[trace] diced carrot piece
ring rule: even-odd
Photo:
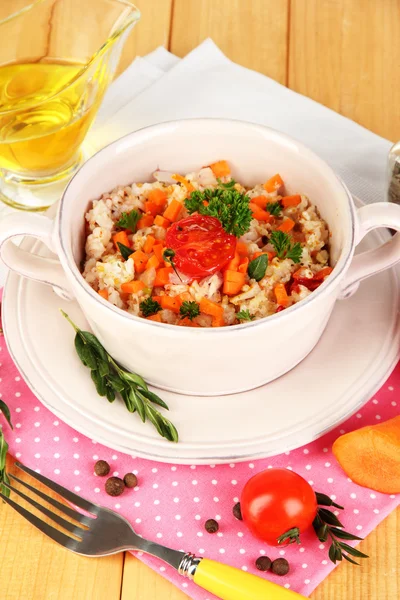
[[[162,322],[160,314],[157,313],[148,317],[147,318],[146,316],[147,320],[151,320],[157,322]]]
[[[236,250],[241,256],[248,256],[249,252],[247,244],[244,242],[237,241]]]
[[[167,196],[166,192],[160,189],[156,188],[157,189],[150,190],[148,194],[148,200],[152,202],[153,202],[159,206],[163,206],[166,202],[167,200]]]
[[[108,295],[109,297],[108,290],[106,289],[101,289],[103,290],[99,290],[99,292],[98,292],[100,296],[106,300],[108,300]]]
[[[239,273],[241,273],[246,274],[249,263],[249,259],[250,258],[246,257],[241,260],[241,261],[238,268]]]
[[[261,195],[251,199],[251,203],[254,204],[255,204],[260,208],[264,210],[266,209],[266,206],[268,202],[268,198],[265,196]]]
[[[178,314],[180,312],[180,308],[182,304],[182,302],[179,297],[180,296],[172,297],[166,295],[161,297],[161,301],[160,303],[163,309],[168,309]]]
[[[145,288],[145,284],[141,281],[130,281],[132,282],[125,283],[121,285],[121,290],[123,293],[132,294],[136,293],[140,291]]]
[[[223,288],[223,293],[230,296],[237,295],[241,290],[243,286],[243,284],[241,283],[229,281],[224,281]]]
[[[145,243],[143,247],[143,251],[148,254],[150,254],[156,241],[153,235],[148,235],[146,239]]]
[[[160,304],[161,304],[161,300],[162,296],[154,296],[156,295],[152,296],[152,299]]]
[[[257,252],[252,255],[251,260],[253,260],[264,254],[266,254],[268,257],[268,261],[270,261],[276,256],[276,252],[271,251],[263,252],[259,251],[261,252]]]
[[[323,279],[332,273],[333,269],[332,267],[327,266],[322,269],[314,275],[314,280],[316,280],[318,281]]]
[[[160,264],[163,260],[163,256],[164,246],[162,243],[157,243],[153,246],[153,250],[152,248],[154,254],[160,262]]]
[[[147,256],[143,251],[139,250],[131,254],[129,258],[132,258],[134,262],[135,268],[135,272],[139,273],[143,273],[145,271],[148,260]]]
[[[146,270],[153,268],[158,269],[160,265],[160,262],[157,257],[153,254],[149,259],[146,265]]]
[[[154,221],[154,217],[151,215],[143,215],[139,221],[138,220],[137,228],[138,230],[141,229],[145,228],[150,227],[153,225]]]
[[[169,283],[169,277],[172,272],[173,274],[173,268],[171,267],[162,267],[164,268],[159,268],[156,272],[156,278],[154,282],[154,287],[160,286],[164,286]]]
[[[225,271],[223,276],[225,281],[240,283],[244,284],[245,278],[243,273],[236,271],[228,270],[226,271]]]
[[[223,310],[222,306],[207,299],[203,297],[200,301],[200,312],[215,317],[221,317],[223,314]]]
[[[297,194],[297,195],[286,196],[281,199],[282,204],[284,208],[293,207],[298,205],[301,201],[301,196]]]
[[[259,220],[257,221],[262,221],[269,222],[271,216],[269,212],[262,209],[258,206],[250,201],[249,206],[249,207],[252,212],[252,214],[253,218]]]
[[[118,242],[128,247],[130,247],[130,243],[128,237],[128,236],[125,230],[121,231],[117,232],[119,233],[114,234],[112,239],[113,239],[116,248],[119,252]]]
[[[297,271],[293,273],[292,277],[296,280],[300,279],[304,279],[305,278],[304,271],[304,267],[300,267]]]
[[[357,484],[385,494],[396,494],[400,492],[400,414],[380,424],[367,426],[340,436],[335,441],[332,448],[334,454],[342,468],[351,480]]]
[[[163,211],[163,206],[161,206],[152,201],[148,200],[144,203],[144,207],[146,214],[151,214],[149,215],[155,216],[159,214]]]
[[[186,187],[188,193],[194,191],[194,186],[184,177],[178,174],[174,174],[171,178],[182,184]]]
[[[225,325],[225,322],[223,316],[217,316],[219,317],[214,316],[212,319],[212,327],[221,327]]]
[[[236,250],[233,258],[225,265],[224,270],[229,270],[236,271],[240,263],[240,257],[238,252]]]
[[[160,215],[157,215],[154,220],[154,224],[158,226],[162,227],[166,229],[170,226],[171,222],[167,219],[164,217]]]
[[[174,199],[172,201],[164,212],[163,214],[164,218],[172,222],[173,222],[177,221],[182,210],[183,206],[180,202]]]
[[[268,259],[270,261],[272,261],[275,256],[276,256],[276,252],[274,251],[267,251]]]
[[[266,191],[270,193],[275,191],[282,187],[284,183],[280,175],[276,174],[267,181],[263,186]]]
[[[253,260],[264,254],[264,252],[260,251],[258,252],[256,252],[252,255],[251,260]]]
[[[274,286],[274,291],[276,299],[277,304],[284,307],[285,308],[288,306],[289,302],[289,298],[284,284],[283,283],[279,283]]]
[[[292,219],[288,218],[283,221],[283,222],[278,228],[278,230],[283,232],[286,233],[287,233],[292,230],[295,225],[295,223]]]
[[[209,165],[215,176],[218,178],[229,176],[231,172],[230,169],[228,162],[225,160],[221,160],[216,162]]]

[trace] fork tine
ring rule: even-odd
[[[15,503],[11,498],[7,498],[3,493],[0,493],[0,497],[13,508],[22,516],[38,529],[56,542],[69,549],[76,552],[78,547],[79,542],[73,539],[49,525],[21,506]]]
[[[8,474],[10,478],[16,481],[22,485],[56,508],[61,511],[66,515],[83,525],[90,526],[92,523],[93,519],[78,512],[62,503],[59,502],[41,491],[36,489],[32,486],[12,474]],[[14,491],[18,493],[18,489]]]
[[[67,489],[44,476],[34,471],[18,462],[14,464],[23,471],[42,483],[61,496],[68,501],[69,501],[80,508],[96,516],[101,508],[97,505],[91,503]]]
[[[54,513],[50,510],[40,504],[19,490],[10,485],[6,486],[13,492],[18,495],[34,507],[50,518],[56,523],[68,531],[81,538],[84,530],[73,524],[67,521],[58,515]]]

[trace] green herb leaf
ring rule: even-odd
[[[133,210],[128,213],[123,212],[119,220],[117,221],[116,226],[121,229],[129,229],[133,234],[136,230],[137,224],[141,217],[140,212]]]
[[[239,237],[248,231],[252,217],[252,213],[249,207],[249,196],[239,192],[233,188],[208,188],[202,192],[197,190],[192,192],[189,198],[185,200],[185,206],[189,213],[197,212],[201,214],[215,217],[221,222],[222,226],[226,232]],[[205,202],[209,204],[204,205]]]
[[[285,258],[290,258],[294,263],[299,263],[301,259],[302,251],[301,244],[297,242],[298,243],[293,244],[292,240],[288,234],[278,230],[272,232],[270,237],[270,241],[274,247],[277,254],[278,258],[282,259]]]
[[[13,429],[13,424],[12,426],[10,411],[8,407],[5,402],[0,399],[0,409],[3,415],[7,421],[11,429]]]
[[[114,401],[116,396],[113,388],[109,386],[106,386],[106,394],[107,400],[111,403]]]
[[[97,369],[97,363],[96,356],[91,347],[85,340],[84,336],[82,336],[80,332],[76,333],[74,342],[76,351],[83,365],[91,369]]]
[[[106,394],[106,387],[104,379],[102,378],[97,370],[92,370],[91,373],[91,377],[95,385],[97,392],[100,396],[105,396]]]
[[[345,554],[343,554],[343,558],[347,561],[355,565],[359,566],[359,563],[354,560]]]
[[[152,402],[162,407],[167,410],[169,410],[169,408],[167,404],[159,397],[154,393],[148,390],[140,389],[140,394]]]
[[[326,542],[326,541],[328,537],[329,530],[328,529],[328,525],[326,524],[323,525],[318,529],[317,534],[318,539],[322,542]]]
[[[273,216],[278,217],[280,216],[282,212],[282,207],[279,201],[267,203],[266,207],[266,211],[267,211]]]
[[[152,298],[150,297],[140,303],[140,310],[141,310],[144,317],[148,317],[155,314],[161,310],[162,308],[160,304]]]
[[[363,538],[357,536],[340,529],[334,527],[330,527],[330,532],[336,537],[340,539],[351,540],[362,540]]]
[[[248,270],[247,271],[250,278],[259,281],[264,277],[268,266],[268,254],[262,254],[256,258],[251,261],[248,266]]]
[[[97,369],[99,373],[99,375],[103,378],[109,374],[110,372],[110,368],[108,362],[106,362],[101,359],[100,358],[97,362]]]
[[[119,242],[117,242],[118,247],[122,256],[125,259],[123,260],[128,260],[131,255],[133,252],[133,250],[127,246]]]
[[[343,542],[339,543],[341,549],[346,551],[349,554],[355,557],[362,558],[369,558],[369,556],[347,544]]]
[[[332,543],[329,549],[329,554],[328,552],[329,558],[333,563],[336,563],[336,548],[335,543]]]
[[[181,306],[180,309],[180,314],[182,318],[186,317],[192,320],[200,314],[200,307],[198,303],[194,301],[184,301]]]
[[[316,497],[318,506],[319,505],[328,506],[333,506],[339,509],[344,509],[344,507],[336,503],[328,496],[324,494],[319,492],[315,492]]]
[[[287,251],[286,254],[286,258],[290,259],[295,263],[299,263],[301,259],[302,253],[302,248],[300,243],[298,242],[297,242],[291,246]]]
[[[318,510],[318,514],[323,521],[329,525],[333,525],[333,526],[342,528],[343,526],[337,517],[332,512],[328,510],[323,508],[319,508]]]
[[[237,313],[236,316],[237,319],[243,321],[251,321],[255,318],[254,316],[250,314],[249,310],[242,310]]]
[[[126,385],[125,384],[118,375],[112,374],[111,373],[107,375],[107,385],[111,386],[116,392],[121,392],[125,389]]]
[[[136,392],[135,388],[131,388],[130,391],[130,396],[131,400],[135,406],[140,417],[143,423],[146,421],[146,415],[145,406],[143,400]]]
[[[226,189],[231,189],[235,187],[236,181],[233,179],[226,183],[223,183],[220,178],[217,178],[218,184],[221,188]]]

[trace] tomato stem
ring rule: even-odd
[[[278,544],[280,545],[284,544],[288,545],[292,543],[295,543],[299,544],[301,543],[300,538],[300,532],[299,528],[295,527],[290,529],[286,532],[277,538]]]

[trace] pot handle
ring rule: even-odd
[[[397,233],[392,239],[376,249],[372,249],[354,257],[344,280],[343,287],[339,297],[343,299],[350,297],[357,289],[361,281],[366,278],[393,266],[400,261],[400,233]],[[362,207],[357,211],[358,225],[356,232],[356,245],[360,242],[366,234],[374,229],[382,227],[390,228],[400,232],[400,206],[393,203],[384,202],[370,204]]]
[[[39,238],[52,252],[56,252],[53,239],[54,221],[47,217],[31,213],[18,212],[6,216],[0,223],[0,257],[8,268],[27,278],[52,286],[55,292],[65,300],[72,300],[74,296],[69,287],[65,274],[59,261],[55,258],[42,257],[24,250],[12,242],[13,237],[26,235]]]

